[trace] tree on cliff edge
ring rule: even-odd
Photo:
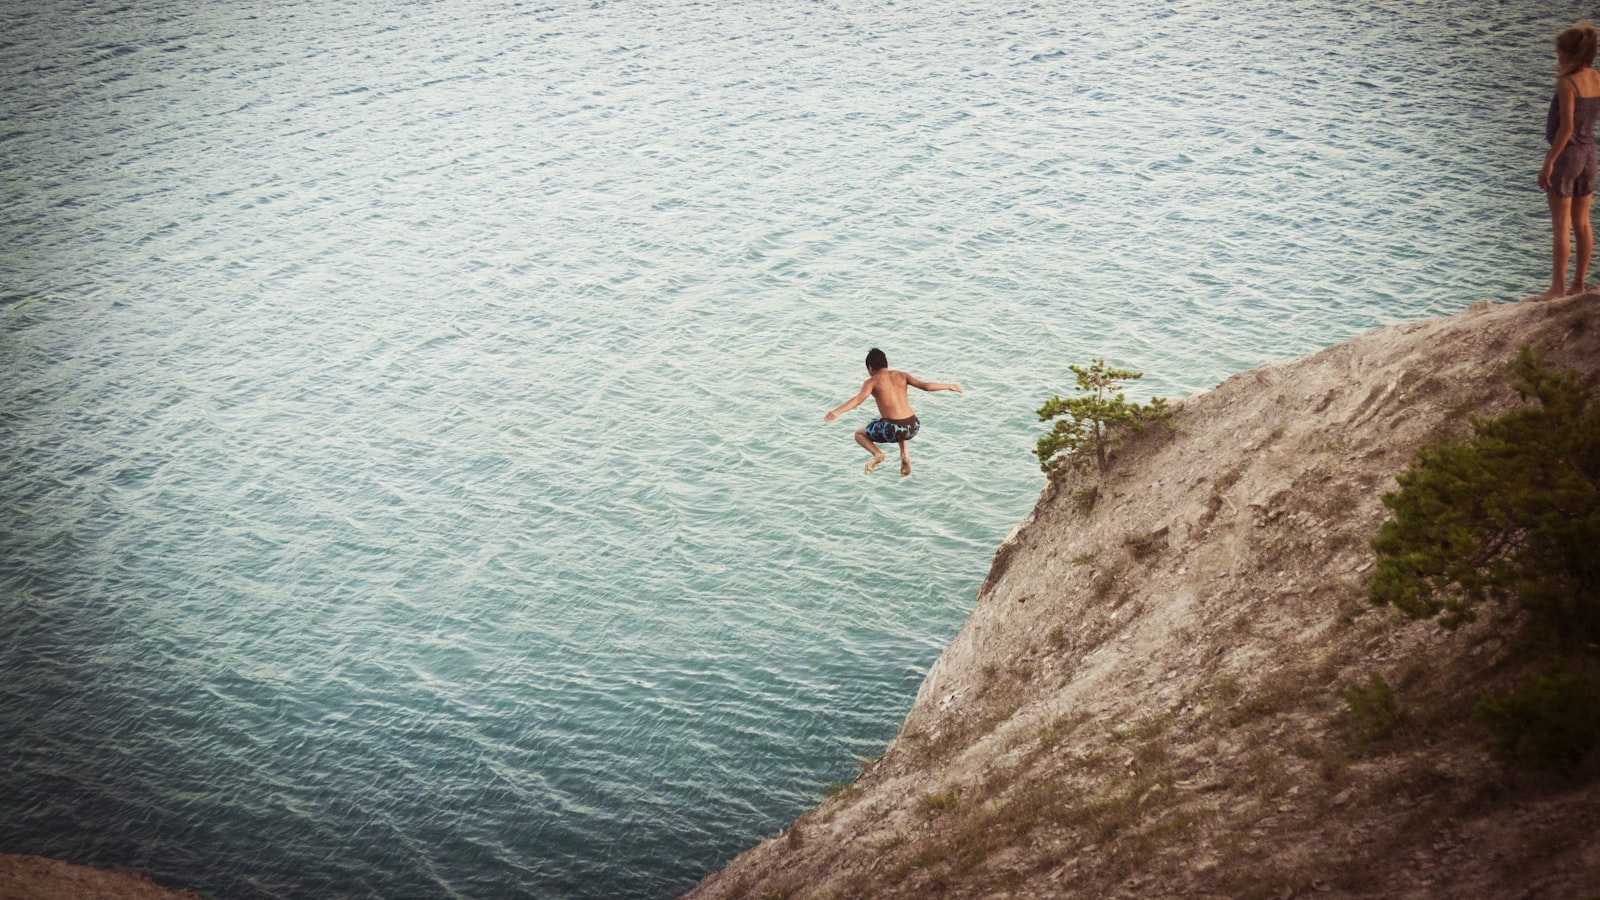
[[[1041,422],[1056,419],[1051,431],[1038,440],[1035,452],[1042,470],[1055,480],[1071,470],[1084,471],[1092,464],[1104,473],[1127,428],[1141,429],[1148,423],[1167,420],[1172,413],[1165,400],[1158,397],[1143,405],[1128,402],[1122,391],[1123,382],[1139,379],[1143,373],[1112,368],[1099,358],[1086,367],[1071,364],[1078,390],[1087,395],[1063,399],[1059,396],[1050,397],[1037,412]]]

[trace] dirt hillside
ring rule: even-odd
[[[693,898],[1015,897],[1600,897],[1600,762],[1571,777],[1516,775],[1488,759],[1468,714],[1476,697],[1510,678],[1504,616],[1488,615],[1453,632],[1366,603],[1371,538],[1386,516],[1380,500],[1419,448],[1470,435],[1469,415],[1494,416],[1519,403],[1505,374],[1521,343],[1533,344],[1600,394],[1600,295],[1541,304],[1479,305],[1449,318],[1383,328],[1305,358],[1259,367],[1185,401],[1168,434],[1155,429],[1129,442],[1110,472],[1051,487],[998,551],[971,618],[931,669],[899,734],[880,759],[864,761],[860,778],[703,881]],[[1393,735],[1376,741],[1352,727],[1343,692],[1377,674],[1393,686],[1402,716]]]

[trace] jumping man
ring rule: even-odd
[[[876,402],[880,416],[855,432],[855,441],[873,455],[863,471],[869,474],[886,460],[886,455],[877,447],[877,443],[897,442],[900,450],[902,477],[910,474],[911,466],[906,443],[918,433],[919,422],[908,400],[907,385],[913,386],[924,391],[948,390],[963,393],[961,385],[921,381],[905,372],[888,369],[885,353],[874,347],[867,355],[865,363],[870,375],[856,396],[825,415],[825,422],[832,422],[842,414],[857,407],[870,395]]]

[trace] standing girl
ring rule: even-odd
[[[1539,187],[1546,191],[1553,225],[1553,271],[1550,289],[1534,299],[1546,300],[1582,292],[1593,245],[1589,211],[1596,182],[1597,160],[1594,126],[1600,111],[1600,73],[1593,68],[1597,47],[1597,30],[1586,21],[1564,31],[1555,40],[1559,75],[1556,92],[1547,115],[1546,136],[1550,148],[1538,176]],[[1570,232],[1575,231],[1577,253],[1571,285],[1566,282]]]

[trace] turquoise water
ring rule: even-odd
[[[1138,393],[1184,396],[1251,365],[1313,350],[1372,327],[1536,292],[1546,281],[1544,204],[1534,185],[1551,78],[1548,39],[1583,11],[1562,4],[1272,3],[1025,4],[895,3],[152,3],[5,3],[0,55],[0,238],[0,849],[136,868],[214,897],[660,897],[677,893],[795,815],[892,738],[926,669],[968,613],[992,552],[1043,484],[1029,452],[1041,429],[1031,412],[1092,355],[1147,372]],[[917,376],[962,382],[968,393],[919,395],[914,476],[860,475],[859,412],[826,426],[821,415],[857,390],[870,345]]]

